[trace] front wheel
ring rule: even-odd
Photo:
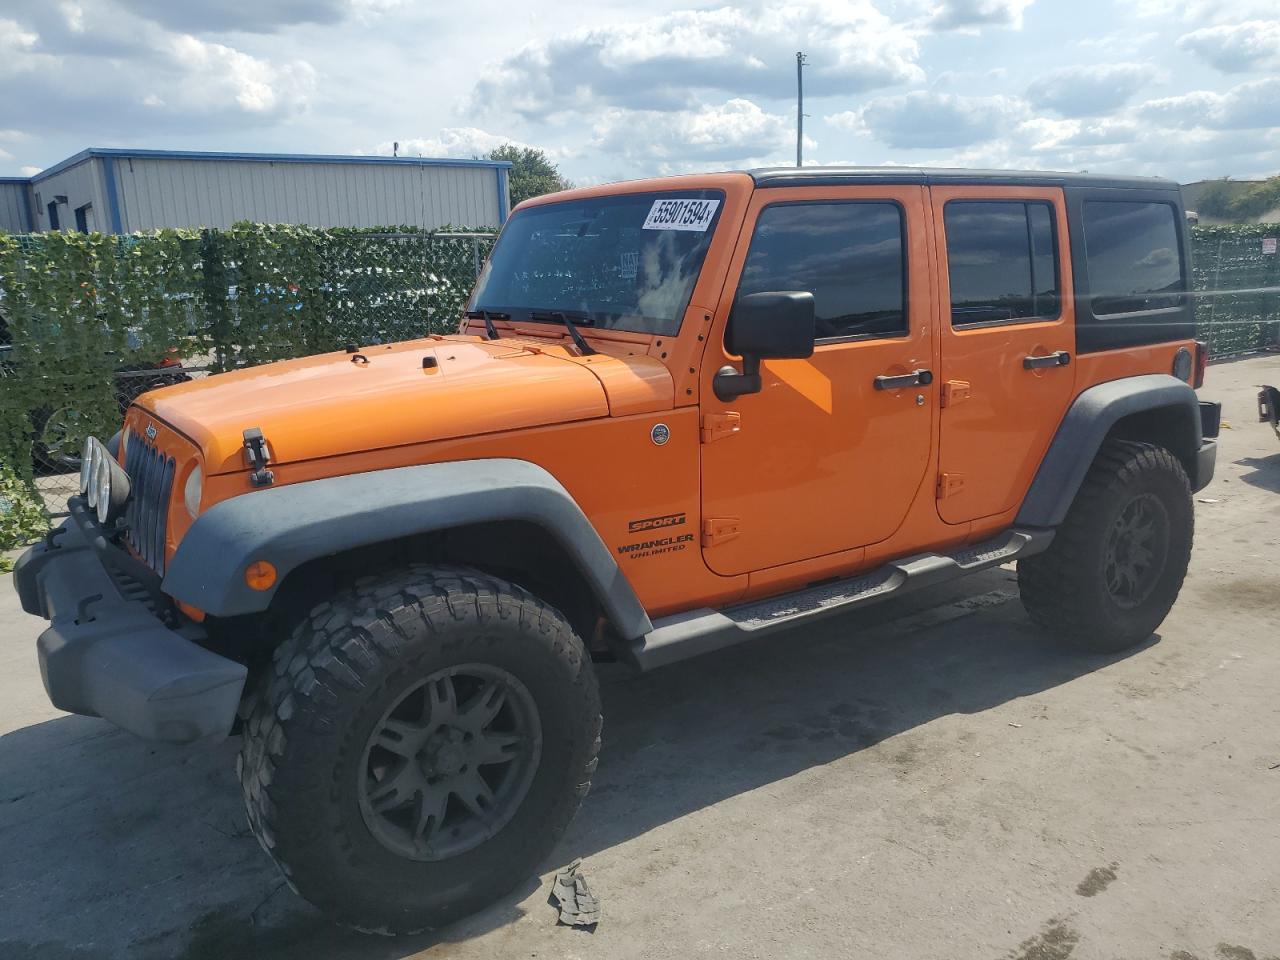
[[[597,684],[583,645],[560,613],[514,585],[468,569],[419,566],[389,576],[361,581],[341,596],[317,606],[276,652],[271,672],[261,682],[245,727],[238,768],[251,828],[297,892],[339,920],[362,928],[404,932],[441,925],[479,909],[532,875],[564,831],[588,789],[598,753],[601,722]]]
[[[1144,641],[1162,623],[1177,598],[1188,567],[1194,531],[1194,514],[1190,485],[1181,463],[1167,449],[1147,443],[1111,439],[1101,448],[1049,550],[1018,562],[1020,596],[1033,621],[1072,647],[1097,652],[1117,652]]]

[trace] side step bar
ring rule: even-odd
[[[632,642],[630,650],[634,665],[645,671],[729,646],[781,629],[941,583],[1047,549],[1055,532],[1048,529],[1014,528],[993,539],[949,553],[916,555],[850,578],[827,582],[787,594],[728,608],[723,610],[699,609],[659,619],[650,633]]]

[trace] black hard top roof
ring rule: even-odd
[[[1115,188],[1141,190],[1180,190],[1178,182],[1162,178],[1059,172],[907,167],[810,166],[758,168],[745,171],[761,187],[875,184],[932,184],[945,185],[990,184],[1025,186],[1070,186],[1084,188]]]

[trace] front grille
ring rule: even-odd
[[[126,510],[126,540],[140,558],[159,574],[163,575],[165,563],[165,544],[168,509],[175,471],[175,460],[163,454],[131,430],[127,439],[125,469],[130,478],[130,496]]]

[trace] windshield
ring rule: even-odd
[[[519,211],[511,217],[479,279],[468,309],[505,313],[517,320],[543,320],[552,312],[569,312],[578,324],[670,336],[677,332],[712,236],[723,199],[722,192],[705,190],[620,195],[542,205]]]

